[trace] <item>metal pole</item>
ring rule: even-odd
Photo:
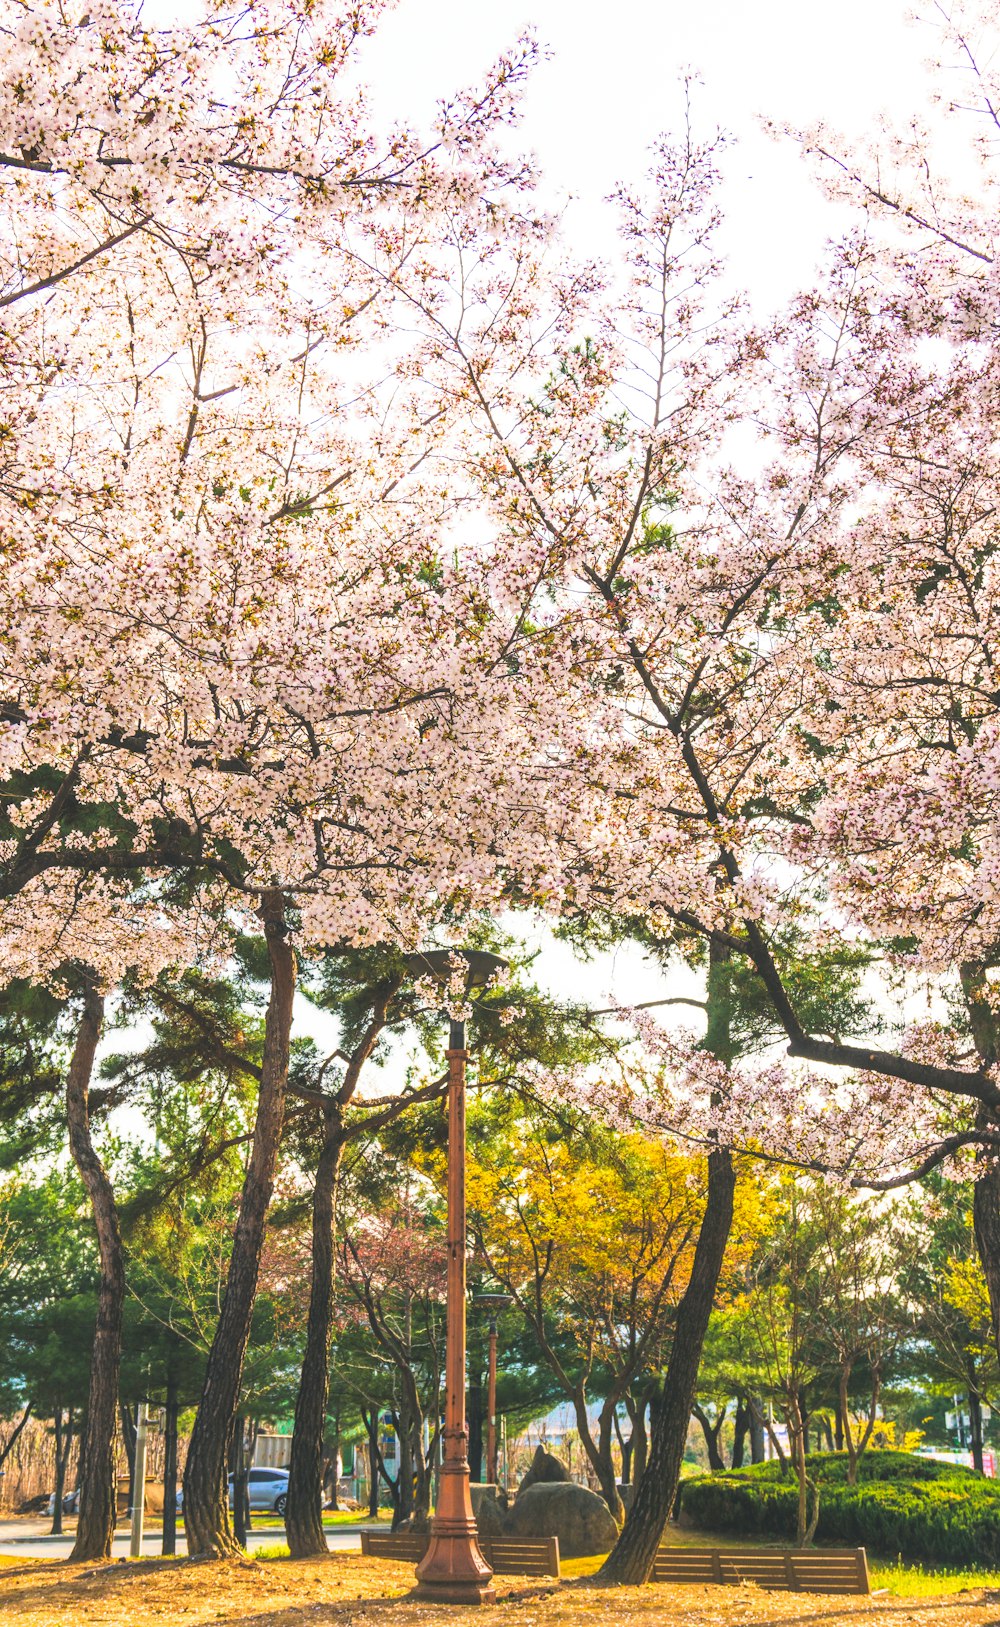
[[[494,1486],[498,1485],[497,1472],[496,1390],[497,1366],[497,1332],[496,1317],[491,1317],[489,1325],[488,1403],[487,1468],[487,1480]]]
[[[141,1557],[143,1527],[146,1468],[147,1420],[147,1403],[140,1400],[137,1409],[135,1450],[133,1484],[133,1504],[131,1512],[131,1529],[130,1552],[132,1558]]]
[[[466,1313],[465,1087],[466,1053],[464,1023],[452,1020],[447,1056],[449,1067],[448,1112],[448,1252],[444,1446],[439,1495],[427,1553],[417,1567],[418,1597],[457,1604],[493,1603],[496,1594],[489,1585],[493,1572],[479,1551],[471,1500],[465,1410]]]

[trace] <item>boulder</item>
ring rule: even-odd
[[[540,1444],[536,1450],[531,1466],[521,1482],[517,1496],[537,1484],[560,1483],[571,1483],[571,1475],[559,1459],[545,1450]]]
[[[618,1537],[618,1528],[603,1499],[588,1489],[571,1482],[537,1483],[520,1493],[505,1520],[505,1535],[527,1539],[555,1536],[559,1541],[560,1556],[568,1558],[605,1554],[610,1551]]]
[[[508,1515],[497,1497],[480,1497],[475,1513],[478,1531],[484,1536],[502,1536],[507,1534]]]
[[[470,1493],[474,1515],[478,1514],[480,1504],[484,1499],[488,1501],[498,1501],[499,1489],[497,1485],[487,1482],[471,1482],[470,1487]]]

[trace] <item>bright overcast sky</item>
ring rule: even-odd
[[[931,28],[907,23],[904,0],[840,0],[836,7],[809,0],[620,0],[616,6],[589,0],[512,0],[493,8],[460,0],[402,0],[365,52],[365,73],[381,112],[417,117],[435,97],[475,79],[478,71],[530,24],[551,56],[537,71],[526,98],[522,142],[539,156],[552,195],[577,199],[566,220],[573,239],[590,253],[600,250],[610,222],[600,203],[616,181],[641,175],[648,146],[661,130],[676,127],[680,112],[678,76],[691,67],[704,81],[695,101],[699,124],[707,132],[719,125],[737,139],[727,166],[725,245],[735,280],[766,304],[780,302],[811,274],[826,237],[840,229],[841,217],[821,198],[791,143],[774,143],[758,127],[759,115],[796,124],[822,119],[854,136],[872,130],[882,112],[902,121],[927,105],[927,79],[922,64],[935,45]]]

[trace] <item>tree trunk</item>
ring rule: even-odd
[[[809,1475],[806,1462],[808,1418],[803,1415],[799,1394],[795,1393],[789,1397],[786,1414],[786,1419],[790,1442],[791,1454],[797,1477],[798,1486],[796,1543],[798,1547],[805,1547],[811,1544],[818,1523],[819,1511],[819,1486]]]
[[[66,1082],[66,1105],[71,1152],[92,1205],[98,1239],[100,1267],[96,1325],[91,1362],[77,1532],[71,1557],[74,1561],[110,1558],[117,1512],[114,1456],[125,1283],[124,1255],[119,1220],[111,1183],[92,1143],[89,1113],[89,1087],[103,1019],[104,1001],[90,982],[84,992],[83,1011]]]
[[[413,1496],[412,1427],[411,1414],[404,1394],[398,1413],[393,1416],[397,1440],[396,1475],[395,1479],[397,1498],[393,1514],[392,1527],[393,1531],[411,1517]]]
[[[638,1584],[646,1582],[676,1496],[702,1351],[732,1223],[735,1176],[731,1158],[727,1150],[716,1148],[709,1154],[707,1203],[696,1246],[690,1280],[678,1308],[673,1343],[662,1394],[653,1402],[648,1460],[617,1544],[598,1574],[603,1582]]]
[[[120,1416],[123,1442],[127,1461],[129,1482],[128,1491],[128,1508],[131,1512],[134,1505],[135,1483],[135,1454],[137,1434],[137,1421],[132,1416],[132,1411],[126,1402],[120,1402]]]
[[[851,1370],[851,1363],[841,1366],[838,1379],[838,1411],[842,1424],[843,1436],[848,1458],[847,1477],[847,1484],[854,1487],[857,1483],[858,1467],[858,1451],[853,1427],[850,1416],[848,1393]]]
[[[746,1442],[751,1428],[751,1409],[747,1397],[742,1394],[737,1397],[737,1403],[734,1421],[734,1435],[730,1466],[734,1469],[742,1467],[745,1459]]]
[[[415,1427],[413,1459],[415,1472],[412,1525],[414,1530],[423,1531],[429,1528],[431,1493],[431,1470],[428,1458],[433,1451],[433,1440],[430,1447],[429,1454],[425,1455],[423,1444],[423,1417]]]
[[[33,1413],[34,1403],[30,1399],[25,1406],[18,1422],[0,1449],[0,1468],[3,1465],[15,1446]]]
[[[992,1149],[978,1155],[976,1177],[973,1184],[973,1221],[977,1250],[988,1289],[994,1342],[1000,1353],[1000,1162]],[[991,993],[983,970],[978,965],[966,964],[961,967],[961,980],[976,1051],[984,1071],[993,1067],[998,1059],[997,1021],[993,1010]],[[977,1124],[993,1130],[996,1126],[986,1108],[981,1104],[977,1111]]]
[[[176,1379],[172,1369],[168,1368],[166,1391],[164,1428],[164,1502],[162,1544],[162,1553],[166,1556],[174,1555],[176,1551],[178,1436],[178,1416],[179,1408]]]
[[[313,1190],[311,1248],[311,1284],[305,1349],[295,1410],[285,1523],[292,1558],[326,1555],[328,1548],[322,1522],[322,1470],[325,1435],[334,1285],[334,1230],[337,1184],[344,1143],[341,1111],[332,1107],[324,1113],[324,1136]]]
[[[690,1279],[678,1307],[673,1341],[662,1393],[653,1401],[648,1461],[619,1539],[598,1574],[604,1582],[638,1584],[647,1582],[660,1541],[675,1503],[704,1343],[733,1220],[735,1174],[730,1151],[715,1144],[708,1154],[706,1204],[695,1250]],[[708,996],[705,1049],[728,1065],[732,1061],[729,951],[714,937],[709,942]]]
[[[974,1357],[966,1351],[965,1360],[970,1421],[970,1445],[974,1468],[980,1475],[984,1473],[983,1455],[984,1451],[983,1428],[982,1399],[979,1388]]]
[[[331,1464],[329,1472],[330,1490],[330,1504],[332,1511],[336,1512],[339,1508],[339,1482],[341,1462],[341,1440],[342,1436],[339,1404],[335,1412]]]
[[[631,1475],[632,1455],[634,1440],[634,1420],[635,1406],[630,1397],[627,1393],[623,1398],[630,1421],[631,1431],[628,1440],[624,1438],[619,1422],[616,1409],[614,1420],[615,1430],[621,1454],[621,1486],[631,1486]]]
[[[747,1403],[749,1412],[750,1428],[751,1464],[757,1464],[765,1461],[765,1427],[763,1403],[759,1397],[750,1396]]]
[[[725,1409],[713,1423],[699,1403],[695,1403],[692,1409],[692,1415],[698,1422],[701,1427],[708,1453],[710,1470],[715,1471],[725,1470],[726,1466],[720,1447],[720,1436],[725,1417]]]
[[[585,1391],[582,1384],[573,1396],[578,1433],[589,1464],[601,1493],[617,1525],[622,1527],[625,1511],[618,1492],[611,1450],[613,1431],[612,1420],[615,1403],[613,1397],[605,1398],[599,1418],[599,1438],[595,1443],[590,1427]]]
[[[233,1483],[233,1533],[235,1541],[241,1549],[246,1550],[250,1522],[248,1476],[246,1449],[245,1418],[238,1413],[233,1422],[233,1426],[229,1458],[229,1468]]]
[[[482,1372],[478,1362],[471,1374],[467,1395],[468,1458],[471,1483],[477,1484],[484,1482],[483,1449],[483,1433],[484,1413]]]
[[[371,1053],[385,1023],[387,1008],[401,980],[397,976],[384,982],[376,993],[370,1023],[350,1058],[341,1087],[329,1101],[322,1101],[323,1137],[314,1185],[312,1214],[310,1299],[305,1350],[296,1403],[286,1511],[286,1531],[292,1558],[326,1555],[328,1549],[322,1524],[323,1470],[329,1379],[335,1269],[334,1231],[339,1174],[345,1142],[344,1111],[355,1093],[363,1065]],[[338,1450],[335,1450],[333,1504],[337,1502],[336,1478]],[[336,1445],[339,1450],[339,1414]]]
[[[973,1217],[977,1250],[987,1285],[990,1303],[994,1340],[1000,1352],[1000,1162],[994,1162],[992,1153],[989,1162],[981,1162],[973,1186]]]
[[[633,1495],[640,1484],[645,1470],[648,1454],[648,1435],[646,1425],[646,1411],[649,1404],[649,1395],[643,1395],[639,1400],[633,1419],[631,1444],[632,1450],[632,1479]]]
[[[63,1531],[63,1502],[67,1464],[71,1440],[71,1427],[63,1428],[63,1408],[57,1406],[54,1415],[55,1477],[53,1520],[50,1535],[61,1535]],[[71,1420],[71,1412],[67,1418]]]
[[[378,1463],[379,1459],[378,1436],[378,1410],[373,1407],[370,1414],[363,1414],[368,1440],[369,1480],[369,1518],[376,1519],[379,1512],[379,1482]]]
[[[207,1363],[202,1393],[191,1439],[184,1480],[184,1514],[190,1556],[219,1556],[238,1551],[230,1529],[226,1475],[227,1451],[238,1399],[256,1292],[265,1226],[272,1190],[285,1104],[296,970],[295,956],[288,941],[282,893],[274,891],[262,895],[261,910],[271,967],[271,985],[265,1023],[264,1048],[253,1141],[238,1214],[224,1297]]]

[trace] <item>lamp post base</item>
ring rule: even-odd
[[[479,1585],[457,1581],[451,1584],[418,1583],[411,1596],[415,1601],[451,1605],[490,1605],[497,1602],[497,1594],[490,1584]]]
[[[464,1604],[489,1604],[495,1602],[496,1594],[491,1585],[492,1571],[479,1550],[475,1520],[471,1518],[451,1518],[436,1516],[431,1522],[431,1541],[426,1553],[417,1568],[417,1585],[413,1597],[428,1602]]]

